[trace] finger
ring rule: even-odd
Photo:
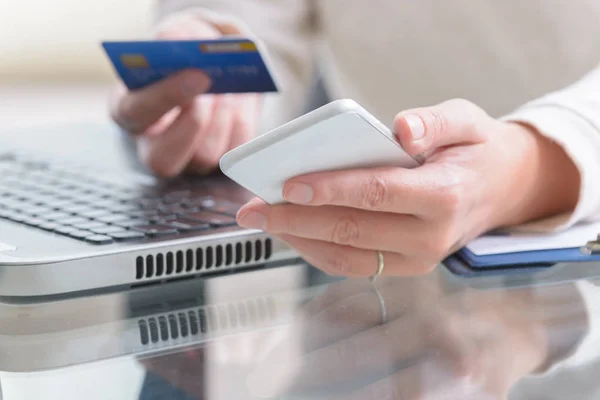
[[[377,252],[370,250],[358,249],[352,247],[287,235],[274,235],[292,247],[308,262],[312,265],[331,275],[358,278],[370,277],[377,272],[378,264]],[[385,261],[384,276],[414,276],[427,274],[435,268],[438,264],[417,259],[410,258],[400,254],[387,252],[382,252]]]
[[[125,93],[114,105],[111,111],[112,117],[116,123],[124,129],[132,133],[143,133],[169,111],[178,106],[184,106],[191,102],[194,98],[208,89],[211,83],[207,75],[199,70],[187,70],[174,75],[150,86],[142,89]]]
[[[385,168],[352,170],[317,173],[294,178],[284,184],[283,197],[290,203],[315,206],[324,205],[334,205],[361,209],[373,211],[409,214],[426,217],[443,214],[446,210],[447,197],[452,194],[458,183],[458,177],[446,169],[440,168],[436,165],[425,165],[419,168],[412,170],[397,168]]]
[[[220,158],[226,151],[231,137],[235,113],[237,105],[237,101],[234,95],[227,94],[223,95],[214,96],[210,118],[210,122],[206,129],[198,140],[194,145],[195,151],[192,162],[197,168],[208,170],[217,166]]]
[[[247,142],[255,137],[258,127],[258,123],[260,114],[261,100],[260,96],[253,94],[247,95],[240,95],[240,102],[239,109],[234,120],[234,123],[231,138],[228,148],[228,150],[233,149]]]
[[[479,143],[484,140],[484,132],[492,120],[482,109],[465,100],[456,99],[444,102],[436,106],[409,110],[403,112],[397,115],[394,122],[395,133],[403,148],[412,156],[424,154],[430,154],[437,149],[448,146]]]
[[[179,174],[189,162],[193,155],[194,151],[193,145],[198,135],[202,130],[202,122],[198,116],[201,111],[200,106],[196,101],[184,108],[176,119],[164,133],[156,137],[140,137],[138,140],[140,157],[144,163],[160,176],[169,177]]]
[[[309,207],[294,205],[259,205],[245,205],[238,213],[238,222],[241,226],[252,229],[260,229],[272,234],[284,234],[363,249],[400,253],[409,256],[418,256],[435,262],[445,255],[440,253],[446,249],[445,243],[438,243],[436,231],[440,229],[439,225],[428,224],[413,216],[376,212],[333,206]]]

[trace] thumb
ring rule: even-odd
[[[482,109],[469,101],[456,99],[444,102],[435,106],[415,109],[404,111],[397,115],[394,122],[395,133],[402,146],[411,156],[428,155],[440,148],[457,145],[474,144],[483,141],[485,137],[482,128],[490,118]]]

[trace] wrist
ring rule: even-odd
[[[577,204],[579,196],[580,176],[578,169],[570,158],[560,146],[542,135],[535,128],[521,123],[503,122],[504,127],[501,140],[505,143],[509,157],[507,161],[508,172],[506,176],[507,181],[503,195],[500,199],[503,203],[498,226],[509,226],[516,225],[550,216],[573,211]]]

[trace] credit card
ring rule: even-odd
[[[256,42],[248,39],[234,38],[223,38],[214,40],[152,41],[129,41],[125,42],[107,41],[102,44],[118,75],[130,90],[141,89],[185,69],[201,69],[211,78],[212,84],[207,93],[215,94],[232,93],[256,93],[277,92],[278,88],[270,69]]]

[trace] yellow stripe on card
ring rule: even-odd
[[[202,44],[200,47],[201,51],[205,53],[220,53],[243,52],[256,52],[257,48],[255,43],[247,41],[242,42],[232,42],[216,43]]]

